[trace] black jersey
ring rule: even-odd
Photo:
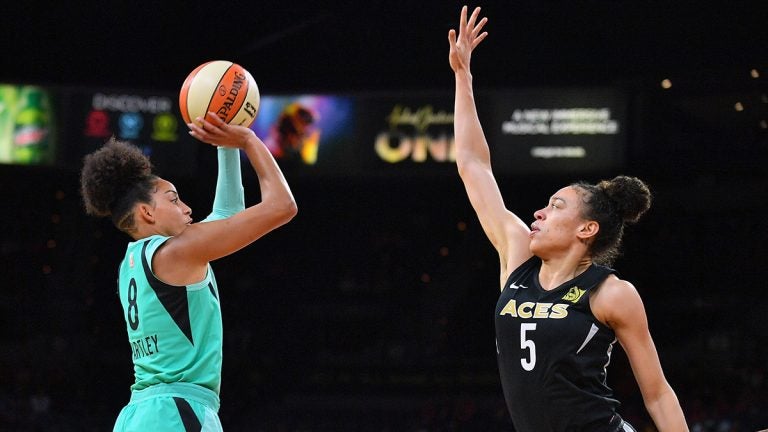
[[[594,264],[575,278],[551,290],[541,289],[538,276],[542,261],[534,256],[512,272],[503,289],[497,304],[495,316],[497,350],[501,381],[505,397],[515,428],[519,432],[580,431],[599,431],[616,429],[608,424],[617,418],[616,412],[619,402],[612,398],[612,391],[606,384],[606,370],[616,338],[612,330],[598,321],[591,312],[589,301],[590,292],[601,284],[615,270]]]

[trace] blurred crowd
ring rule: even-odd
[[[296,432],[303,431],[513,431],[498,381],[492,316],[497,294],[497,259],[472,213],[456,178],[434,179],[408,187],[410,180],[355,182],[339,178],[320,182],[299,180],[292,185],[301,211],[295,221],[237,254],[213,264],[221,292],[225,334],[221,417],[225,430]],[[116,294],[116,267],[128,239],[107,223],[83,216],[74,173],[17,170],[6,175],[36,187],[3,190],[4,201],[21,203],[1,215],[8,230],[0,245],[6,285],[0,294],[0,431],[109,431],[119,410],[129,400],[132,369],[123,316]],[[678,394],[692,432],[751,432],[768,427],[768,339],[759,308],[764,269],[743,266],[766,254],[766,244],[754,240],[766,223],[744,211],[736,221],[725,208],[697,209],[679,200],[676,185],[657,187],[656,211],[627,233],[624,254],[615,265],[641,292],[666,376]],[[623,352],[616,349],[608,373],[609,384],[622,404],[619,412],[641,432],[654,430]],[[176,185],[199,217],[207,212],[213,185],[184,179]],[[553,181],[533,187],[520,200],[520,214],[537,209],[557,184]]]

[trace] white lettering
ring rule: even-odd
[[[553,158],[582,158],[586,157],[586,151],[583,147],[577,146],[565,147],[567,146],[559,147],[550,147],[536,146],[531,148],[530,153],[533,158],[542,158],[546,159]]]
[[[92,102],[92,106],[94,110],[101,110],[123,112],[136,112],[156,114],[159,113],[170,112],[172,107],[172,103],[170,98],[152,96],[146,97],[135,95],[120,95],[96,93],[93,97]]]
[[[503,121],[501,127],[502,133],[510,135],[575,135],[579,134],[594,135],[616,135],[619,131],[619,124],[617,120],[611,119],[611,112],[609,108],[572,108],[568,109],[515,109],[510,117],[510,120]]]

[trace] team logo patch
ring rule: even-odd
[[[134,257],[132,251],[129,256],[129,267],[132,268],[133,268],[135,264],[134,261]]]
[[[570,288],[567,294],[562,297],[563,300],[569,301],[573,303],[577,303],[581,298],[584,294],[586,290],[580,288],[576,286]]]

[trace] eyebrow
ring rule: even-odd
[[[177,196],[178,196],[178,192],[174,190],[168,190],[164,193],[166,194],[171,193]]]
[[[554,196],[550,198],[550,202],[559,201],[560,201],[565,204],[567,204],[566,200],[565,200],[562,198],[555,196]]]

